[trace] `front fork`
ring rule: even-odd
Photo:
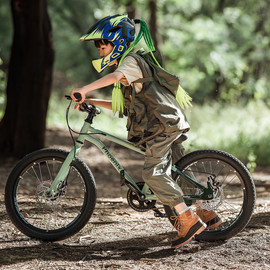
[[[70,165],[75,157],[76,156],[79,154],[82,144],[80,143],[76,143],[75,145],[69,153],[66,158],[59,171],[53,181],[50,187],[47,192],[47,195],[51,197],[53,197],[57,195],[60,187],[62,186],[62,184],[68,175],[69,174],[70,166]]]
[[[68,175],[70,170],[70,165],[77,155],[78,156],[82,146],[83,146],[88,129],[87,125],[85,124],[82,128],[78,137],[74,145],[74,146],[67,156],[59,171],[56,176],[47,192],[47,196],[53,197],[57,195],[60,187],[62,186],[62,184]]]

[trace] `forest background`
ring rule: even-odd
[[[68,104],[63,95],[70,93],[73,88],[82,86],[104,75],[96,72],[91,65],[91,60],[98,57],[98,53],[93,44],[88,42],[80,42],[79,38],[98,20],[108,15],[128,13],[132,18],[141,18],[148,23],[156,47],[162,52],[165,68],[180,77],[181,85],[193,97],[193,107],[187,110],[186,114],[191,125],[189,140],[184,144],[187,151],[205,148],[215,148],[227,151],[235,155],[248,165],[251,171],[257,165],[270,165],[270,145],[269,141],[270,127],[270,17],[270,2],[266,0],[255,1],[251,0],[213,0],[209,1],[197,0],[147,0],[79,0],[47,0],[47,8],[52,26],[54,53],[53,82],[46,122],[48,127],[55,126],[65,128],[65,110]],[[6,94],[10,56],[13,33],[12,15],[9,1],[0,0],[0,119],[4,116],[7,101]],[[119,136],[126,137],[125,120],[119,119],[110,112],[103,109],[103,113],[94,124]],[[70,123],[73,128],[79,128],[85,116],[73,110],[70,115]],[[100,91],[95,91],[95,96],[109,99],[111,95],[111,87]],[[139,46],[144,47],[143,42]]]

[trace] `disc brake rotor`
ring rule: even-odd
[[[208,210],[206,211],[216,210],[223,202],[224,196],[222,188],[220,186],[213,194],[214,198],[208,201],[204,200],[199,200],[195,202],[203,209]]]

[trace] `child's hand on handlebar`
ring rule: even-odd
[[[85,94],[83,90],[79,88],[80,89],[76,89],[72,90],[71,95],[72,100],[79,103],[79,104],[83,103],[86,97],[85,98]]]

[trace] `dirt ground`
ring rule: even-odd
[[[52,243],[46,243],[28,238],[17,230],[10,221],[6,213],[4,203],[4,190],[5,182],[16,161],[12,159],[2,160],[0,164],[0,269],[150,269],[270,269],[270,168],[258,168],[253,175],[256,184],[257,194],[256,206],[253,217],[248,225],[241,233],[225,242],[200,242],[193,240],[185,246],[174,250],[170,248],[169,239],[173,238],[175,234],[167,218],[155,218],[152,211],[141,213],[134,211],[128,206],[126,198],[127,188],[120,186],[118,175],[110,164],[94,146],[86,145],[80,156],[90,167],[96,179],[98,195],[97,205],[92,217],[86,226],[78,233],[69,239]],[[140,154],[117,147],[112,143],[108,143],[109,148],[123,166],[135,180],[139,181],[142,164],[142,160]],[[49,129],[47,133],[47,146],[70,150],[72,143],[67,130]]]

